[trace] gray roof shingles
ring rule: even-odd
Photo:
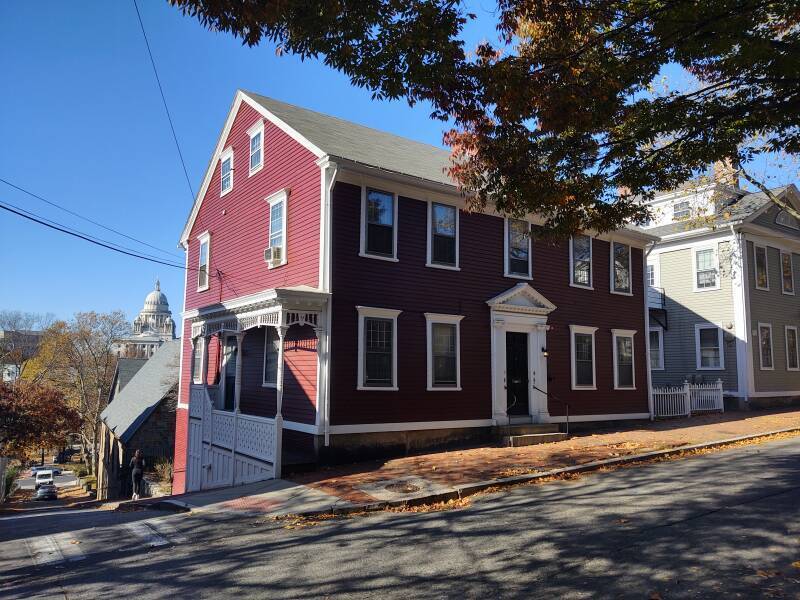
[[[120,391],[125,387],[146,362],[147,359],[141,358],[128,358],[124,357],[119,359],[117,365],[117,383]]]
[[[178,384],[179,376],[180,339],[176,339],[164,343],[144,364],[101,414],[101,418],[122,442],[127,442],[167,394]]]

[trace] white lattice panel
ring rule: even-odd
[[[244,415],[238,415],[238,428],[236,442],[236,451],[252,457],[273,462],[275,446],[275,423],[273,419]]]
[[[232,449],[234,442],[235,421],[233,413],[217,410],[213,410],[213,426],[212,443],[222,447]]]
[[[206,393],[205,388],[201,385],[192,385],[190,393],[189,415],[194,418],[201,419],[203,416],[204,401],[206,397]]]

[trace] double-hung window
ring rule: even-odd
[[[691,212],[691,207],[689,201],[680,201],[673,204],[673,220],[677,220],[676,221],[685,219],[689,217]]]
[[[458,268],[458,209],[454,206],[446,205],[430,202],[429,208],[428,266],[452,268]]]
[[[782,290],[783,294],[794,295],[793,259],[791,253],[781,251],[780,254],[782,281]]]
[[[263,368],[263,380],[262,385],[265,387],[276,387],[277,383],[277,375],[279,354],[280,338],[275,327],[266,326],[265,331],[264,363]]]
[[[204,382],[204,375],[203,371],[204,363],[204,355],[205,337],[197,337],[194,344],[193,369],[193,384],[200,384]]]
[[[572,236],[570,243],[571,284],[575,286],[592,288],[592,237],[582,234]]]
[[[508,218],[506,222],[506,276],[528,279],[531,279],[531,238],[530,225],[528,221]]]
[[[464,316],[425,313],[427,334],[427,387],[428,391],[449,390],[460,390],[460,322]]]
[[[249,139],[249,175],[253,175],[261,169],[263,165],[264,123],[260,120],[248,131]]]
[[[595,337],[596,327],[590,327],[570,325],[571,347],[571,357],[572,389],[587,389],[592,390],[596,389],[595,368]]]
[[[650,287],[655,287],[656,285],[655,264],[648,264],[646,267],[646,273],[647,285]]]
[[[359,318],[358,375],[357,389],[364,390],[368,389],[377,390],[397,390],[397,317],[401,311],[388,309],[365,307],[357,307]]]
[[[635,389],[634,348],[634,336],[637,331],[629,330],[612,329],[614,369],[614,389]]]
[[[269,206],[269,238],[270,260],[268,264],[269,268],[272,268],[286,264],[287,260],[286,228],[287,222],[287,208],[288,194],[286,190],[282,190],[270,195],[267,199]]]
[[[650,366],[651,370],[664,370],[663,328],[651,328],[649,331],[649,352]]]
[[[796,371],[800,370],[800,341],[798,338],[798,330],[797,326],[785,326],[786,362],[787,370],[792,371]]]
[[[629,245],[614,241],[611,245],[612,249],[611,290],[614,293],[625,294],[629,295],[632,294],[631,283],[631,249]]]
[[[206,232],[197,237],[199,241],[198,264],[198,291],[202,291],[209,288],[209,276],[210,254],[210,234]]]
[[[716,248],[702,248],[694,250],[694,281],[695,291],[701,291],[713,289],[719,289],[717,254]]]
[[[228,149],[221,155],[220,162],[220,186],[221,195],[228,193],[233,187],[233,168],[234,155],[232,149]]]
[[[755,283],[755,288],[761,290],[769,290],[768,260],[767,249],[765,246],[754,245]]]
[[[366,256],[391,260],[396,260],[396,251],[397,229],[396,225],[397,209],[397,197],[391,193],[374,189],[364,188],[362,219],[362,243],[361,254]]]
[[[772,325],[765,323],[758,323],[760,359],[760,370],[774,370],[773,346],[772,341]]]
[[[713,324],[697,324],[695,328],[696,354],[696,366],[698,370],[720,370],[724,369],[723,329]]]

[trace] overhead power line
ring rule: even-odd
[[[0,181],[10,187],[74,216],[103,229],[110,232],[170,256],[175,257],[176,253],[155,246],[149,243],[102,224],[87,217],[58,204],[0,177]]]
[[[186,166],[180,147],[171,116],[165,97],[163,89],[156,66],[139,9],[137,2],[133,0],[133,2],[141,30],[153,70],[158,87],[175,144],[180,160],[186,180],[192,199],[194,199],[194,194]]]

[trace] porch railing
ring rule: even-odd
[[[724,412],[724,402],[722,382],[720,378],[716,382],[705,384],[692,384],[686,382],[681,386],[673,386],[653,388],[653,408],[655,417],[668,417],[689,416],[693,413],[715,411]]]

